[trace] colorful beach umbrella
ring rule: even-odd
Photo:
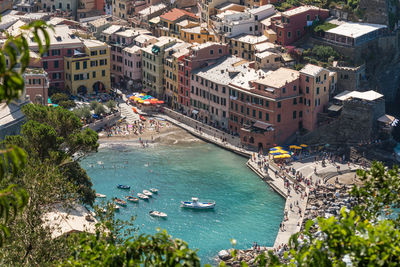
[[[306,148],[304,147],[308,147],[308,145],[304,144],[300,144],[300,146]]]
[[[284,155],[280,155],[274,156],[274,159],[281,159],[290,158],[291,156],[287,154],[282,154]]]

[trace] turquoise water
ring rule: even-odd
[[[251,247],[254,241],[266,246],[272,246],[276,237],[283,215],[284,199],[272,190],[252,172],[245,165],[246,159],[221,149],[211,144],[197,143],[191,145],[157,146],[144,149],[123,144],[99,149],[98,153],[89,155],[82,160],[82,165],[87,171],[93,182],[95,190],[99,193],[106,194],[108,199],[127,196],[127,191],[116,189],[116,184],[129,184],[135,193],[154,187],[159,189],[159,193],[148,202],[140,200],[139,204],[129,203],[126,208],[122,208],[117,217],[128,220],[133,214],[137,216],[135,223],[139,228],[140,233],[155,233],[158,227],[165,229],[174,237],[183,239],[194,249],[199,249],[198,253],[202,260],[202,264],[213,262],[212,258],[221,250],[231,247],[230,239],[235,238],[239,249]],[[201,211],[185,210],[180,208],[180,200],[190,200],[193,195],[203,200],[215,200],[217,204],[215,210],[209,211]],[[168,213],[168,219],[153,218],[148,215],[149,210],[156,210]]]

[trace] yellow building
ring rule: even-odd
[[[95,40],[88,40],[83,40],[84,46],[83,51],[74,51],[73,55],[64,57],[65,81],[66,89],[74,95],[78,93],[81,94],[109,91],[111,87],[110,82],[110,50],[108,44]]]
[[[181,34],[180,39],[186,42],[193,43],[199,43],[214,42],[215,40],[215,36],[214,34],[209,32],[205,27],[198,26],[196,27],[181,29],[180,32]]]

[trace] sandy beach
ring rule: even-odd
[[[203,141],[195,137],[186,131],[166,121],[161,121],[157,119],[153,119],[153,124],[149,120],[143,123],[143,128],[141,133],[136,132],[132,131],[126,131],[122,130],[121,133],[112,134],[112,136],[108,136],[107,132],[103,131],[99,133],[99,143],[102,144],[118,142],[129,142],[141,144],[142,142],[145,144],[150,144],[155,143],[168,145],[177,144],[184,144],[196,142],[203,142]],[[119,128],[126,128],[126,123],[122,123]],[[155,122],[158,125],[155,128]]]

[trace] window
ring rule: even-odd
[[[252,111],[252,115],[255,119],[256,115],[256,110],[253,109]]]
[[[317,87],[316,90],[316,94],[319,95],[319,87]]]
[[[291,38],[291,32],[289,31],[287,35],[288,35],[288,38]]]
[[[326,92],[326,87],[324,85],[324,92]]]
[[[259,111],[259,119],[262,119],[262,113],[263,112]]]
[[[281,108],[281,102],[277,102],[277,107],[280,108]]]
[[[248,107],[246,111],[247,115],[249,115],[250,111],[249,113],[249,109]]]
[[[269,113],[266,113],[265,116],[265,120],[268,121],[269,121]]]
[[[279,113],[277,116],[277,122],[281,122],[281,115]]]
[[[294,98],[293,101],[293,105],[297,105],[297,98]]]
[[[311,15],[307,14],[307,21],[310,21],[310,16]]]
[[[213,55],[214,54],[214,50],[210,50],[210,54]]]
[[[297,35],[299,38],[301,34],[300,30],[297,30]]]
[[[299,118],[302,118],[302,111],[299,111]]]
[[[297,115],[296,111],[293,111],[293,119],[296,119]]]
[[[222,54],[222,49],[218,49],[218,53],[221,54]]]
[[[284,86],[282,89],[282,90],[283,95],[286,91],[286,88]]]
[[[58,68],[59,66],[59,61],[54,61],[54,68]]]
[[[62,9],[62,3],[59,3],[59,8]]]
[[[306,90],[307,95],[309,92],[309,87],[307,85]]]
[[[51,52],[52,56],[56,56],[61,54],[59,49],[53,49]]]
[[[103,50],[101,50],[99,51],[100,55],[106,54],[107,52],[107,50],[105,49]]]
[[[48,69],[48,62],[46,61],[44,62],[43,63],[43,67],[45,70]]]
[[[76,66],[76,70],[79,70],[80,68],[80,62],[76,62],[75,64]]]
[[[97,56],[97,50],[93,51],[91,51],[91,56]]]
[[[105,77],[107,75],[105,73],[107,72],[104,70],[102,70],[102,76]]]
[[[83,61],[83,69],[87,69],[87,61]]]
[[[67,62],[67,69],[71,68],[70,67],[70,63],[68,62]]]
[[[307,75],[305,79],[307,83],[308,81],[309,83],[309,77]]]
[[[92,77],[95,78],[96,78],[96,72],[94,70],[92,73]]]
[[[267,99],[265,102],[265,106],[268,107],[269,107],[269,101]]]
[[[293,86],[293,91],[296,91],[297,89],[296,85]]]

